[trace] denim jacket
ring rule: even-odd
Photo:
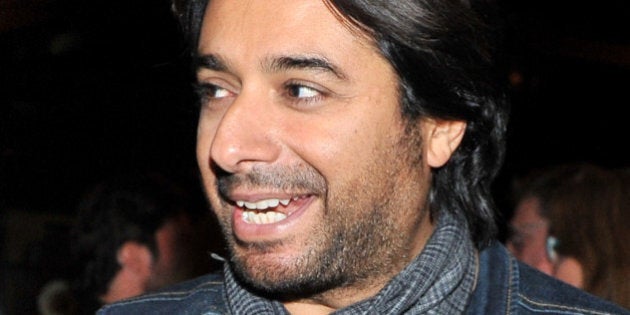
[[[629,311],[556,280],[516,261],[501,244],[496,243],[481,252],[479,258],[480,263],[477,284],[466,314],[594,314],[616,314],[630,315]],[[227,308],[222,278],[220,274],[211,274],[172,287],[162,291],[126,300],[103,307],[97,314],[101,315],[110,314],[202,314],[206,315],[223,314],[232,314]]]

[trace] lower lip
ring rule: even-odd
[[[285,219],[276,223],[266,224],[258,224],[248,223],[243,220],[243,212],[242,208],[236,207],[233,213],[232,222],[235,235],[241,241],[246,242],[253,242],[276,241],[282,239],[292,232],[297,233],[299,223],[303,221],[299,219],[307,212],[307,210],[315,199],[314,195],[304,199],[299,199],[300,203],[295,206],[299,207],[294,211]],[[290,205],[297,203],[294,200]]]

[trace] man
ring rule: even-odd
[[[202,256],[213,246],[210,227],[202,214],[197,212],[191,198],[179,187],[159,174],[138,172],[110,178],[96,185],[83,199],[79,208],[77,222],[74,228],[74,245],[82,272],[76,288],[82,313],[92,313],[101,305],[110,303],[159,289],[165,286],[201,275],[212,270],[212,266],[209,256]]]
[[[543,169],[537,169],[514,182],[513,192],[514,204],[514,212],[510,220],[510,234],[506,243],[508,249],[518,260],[551,276],[556,276],[559,267],[555,251],[558,241],[550,232],[551,223],[549,219],[551,213],[550,202],[567,183],[570,178],[579,177],[578,173],[584,173],[582,164],[565,164]],[[567,282],[579,287],[578,283],[562,279]],[[568,268],[573,266],[573,260],[568,260]],[[589,234],[595,232],[589,230]]]
[[[461,313],[489,314],[531,311],[552,312],[624,312],[614,306],[585,295],[518,264],[493,238],[495,227],[490,185],[501,164],[507,112],[501,93],[493,88],[489,42],[481,22],[467,6],[454,1],[379,1],[263,0],[243,1],[215,0],[176,5],[194,44],[201,103],[197,156],[208,198],[224,230],[231,251],[222,276],[212,275],[164,292],[102,308],[101,313],[236,314],[454,314]]]
[[[508,247],[517,259],[552,276],[595,295],[614,302],[625,307],[630,307],[630,284],[627,280],[630,275],[630,247],[627,242],[630,232],[627,228],[625,220],[630,202],[630,195],[626,194],[629,187],[624,181],[624,173],[588,163],[569,163],[533,170],[525,176],[516,179],[514,187],[515,202],[515,212],[510,221],[512,234],[507,241]]]
[[[526,198],[519,202],[510,221],[510,236],[507,243],[507,247],[518,260],[547,274],[552,276],[553,264],[550,258],[548,240],[554,240],[549,238],[549,224],[548,220],[540,215],[541,204],[538,197],[531,196]]]

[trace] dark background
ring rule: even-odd
[[[32,314],[35,308],[33,296],[44,281],[71,274],[65,263],[67,230],[81,194],[94,182],[110,174],[137,168],[156,169],[174,178],[200,195],[194,159],[196,113],[188,79],[186,53],[167,0],[106,1],[102,0],[0,0],[0,212],[0,310],[13,314]],[[587,161],[614,168],[628,167],[626,107],[628,103],[630,64],[630,14],[626,0],[578,1],[498,1],[500,15],[490,19],[503,24],[505,81],[512,83],[510,92],[514,102],[509,131],[507,160],[495,187],[497,201],[507,218],[511,211],[507,196],[510,181],[533,168],[564,162]]]

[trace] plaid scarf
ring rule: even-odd
[[[440,216],[436,229],[423,250],[406,268],[389,282],[376,296],[332,313],[338,315],[377,314],[460,314],[464,312],[474,289],[477,264],[475,250],[464,222],[445,212]],[[226,299],[232,314],[242,315],[247,314],[289,314],[280,302],[267,300],[253,294],[237,283],[227,263],[224,268],[225,276]]]

